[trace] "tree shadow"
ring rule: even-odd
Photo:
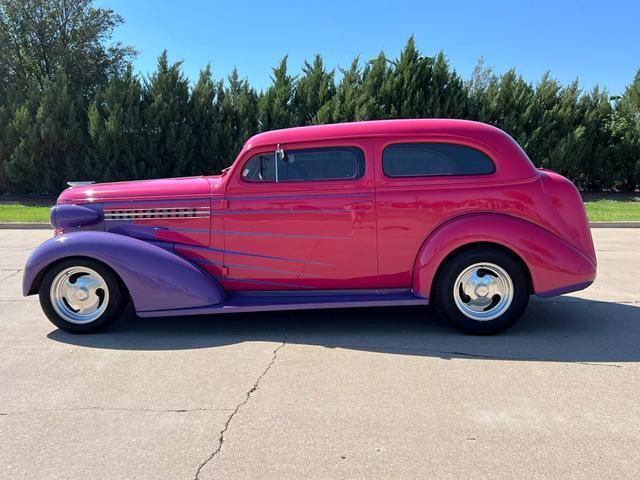
[[[244,342],[270,341],[280,342],[286,337],[288,343],[359,350],[382,353],[447,358],[466,358],[577,362],[625,362],[640,361],[640,307],[635,305],[593,301],[571,297],[542,300],[533,298],[528,310],[516,326],[503,334],[489,337],[475,337],[459,333],[427,307],[406,307],[273,312],[146,319],[128,315],[106,332],[92,335],[73,335],[56,329],[47,336],[54,341],[92,348],[132,350],[172,350],[210,348]]]

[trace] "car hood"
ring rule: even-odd
[[[179,178],[103,183],[71,187],[63,191],[58,200],[58,204],[76,204],[141,200],[181,199],[207,196],[211,194],[212,188],[217,190],[220,180],[216,177],[200,177]]]

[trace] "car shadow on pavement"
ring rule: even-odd
[[[47,336],[52,340],[84,347],[120,350],[173,350],[211,348],[245,342],[281,342],[286,339],[287,343],[383,353],[446,358],[466,358],[571,362],[623,362],[640,361],[640,304],[601,302],[569,297],[542,300],[532,297],[532,301],[520,322],[510,330],[497,336],[475,337],[459,333],[427,307],[409,307],[272,312],[244,314],[227,314],[214,316],[141,319],[130,313],[106,332],[90,335],[74,335],[58,330],[53,331]]]

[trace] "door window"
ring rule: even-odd
[[[328,147],[326,148],[317,148],[290,150],[285,150],[278,160],[277,177],[277,182],[337,180],[359,179],[364,175],[365,165],[364,153],[357,147]],[[276,182],[276,169],[274,164],[275,152],[270,152],[253,156],[245,165],[242,172],[243,180],[251,182]]]

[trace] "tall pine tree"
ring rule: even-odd
[[[321,56],[318,53],[314,58],[313,65],[306,61],[302,67],[303,75],[296,81],[295,93],[293,101],[296,125],[309,125],[321,123],[320,119],[326,117],[331,108],[331,102],[336,92],[334,77],[334,72],[326,70]]]
[[[260,98],[260,127],[261,131],[291,127],[295,125],[295,120],[293,112],[293,101],[295,93],[295,79],[287,72],[287,55],[281,61],[278,67],[273,67],[272,84]]]
[[[357,120],[372,120],[390,118],[391,100],[392,102],[389,80],[391,74],[386,55],[382,51],[377,57],[369,62],[365,67],[362,76],[362,86],[358,89],[357,110],[356,116]]]
[[[221,139],[214,164],[226,167],[232,164],[246,140],[258,131],[258,96],[255,90],[249,86],[248,81],[239,77],[238,71],[234,68],[228,78],[228,84],[224,88],[219,97],[220,113],[220,133]]]
[[[622,190],[633,191],[640,183],[640,70],[638,70],[633,81],[626,89],[623,95],[617,99],[614,111],[608,124],[608,129],[611,139],[611,149],[614,174],[618,185]]]
[[[18,108],[9,128],[11,140],[15,146],[6,163],[6,171],[16,190],[22,192],[45,193],[57,192],[64,188],[66,180],[86,179],[89,173],[85,165],[86,147],[87,143],[84,111],[73,96],[64,72],[58,72],[55,81],[45,80],[42,94],[33,96],[38,100],[27,100]]]
[[[331,100],[328,107],[322,108],[318,113],[318,123],[328,123],[351,122],[357,120],[358,116],[358,97],[362,82],[362,73],[359,64],[359,58],[355,58],[348,69],[341,71],[342,77],[336,89],[336,93]]]
[[[208,174],[219,171],[225,166],[216,155],[220,140],[221,129],[220,120],[221,114],[218,96],[222,86],[213,80],[210,67],[208,64],[205,69],[201,71],[197,82],[192,90],[189,102],[189,112],[188,116],[191,129],[194,139],[194,145],[192,161],[190,168],[190,174]]]
[[[141,82],[129,66],[124,73],[114,75],[104,91],[97,94],[89,109],[88,118],[88,130],[91,138],[90,165],[92,172],[91,178],[103,178],[111,180],[121,180],[143,178],[147,175],[144,160],[147,153],[145,148],[147,144]]]
[[[169,65],[166,49],[159,58],[156,70],[149,79],[146,85],[145,92],[146,101],[145,116],[147,132],[146,138],[145,165],[146,169],[144,176],[148,178],[161,177],[179,176],[188,174],[192,158],[194,140],[188,117],[189,107],[189,80],[182,74],[180,61]]]

